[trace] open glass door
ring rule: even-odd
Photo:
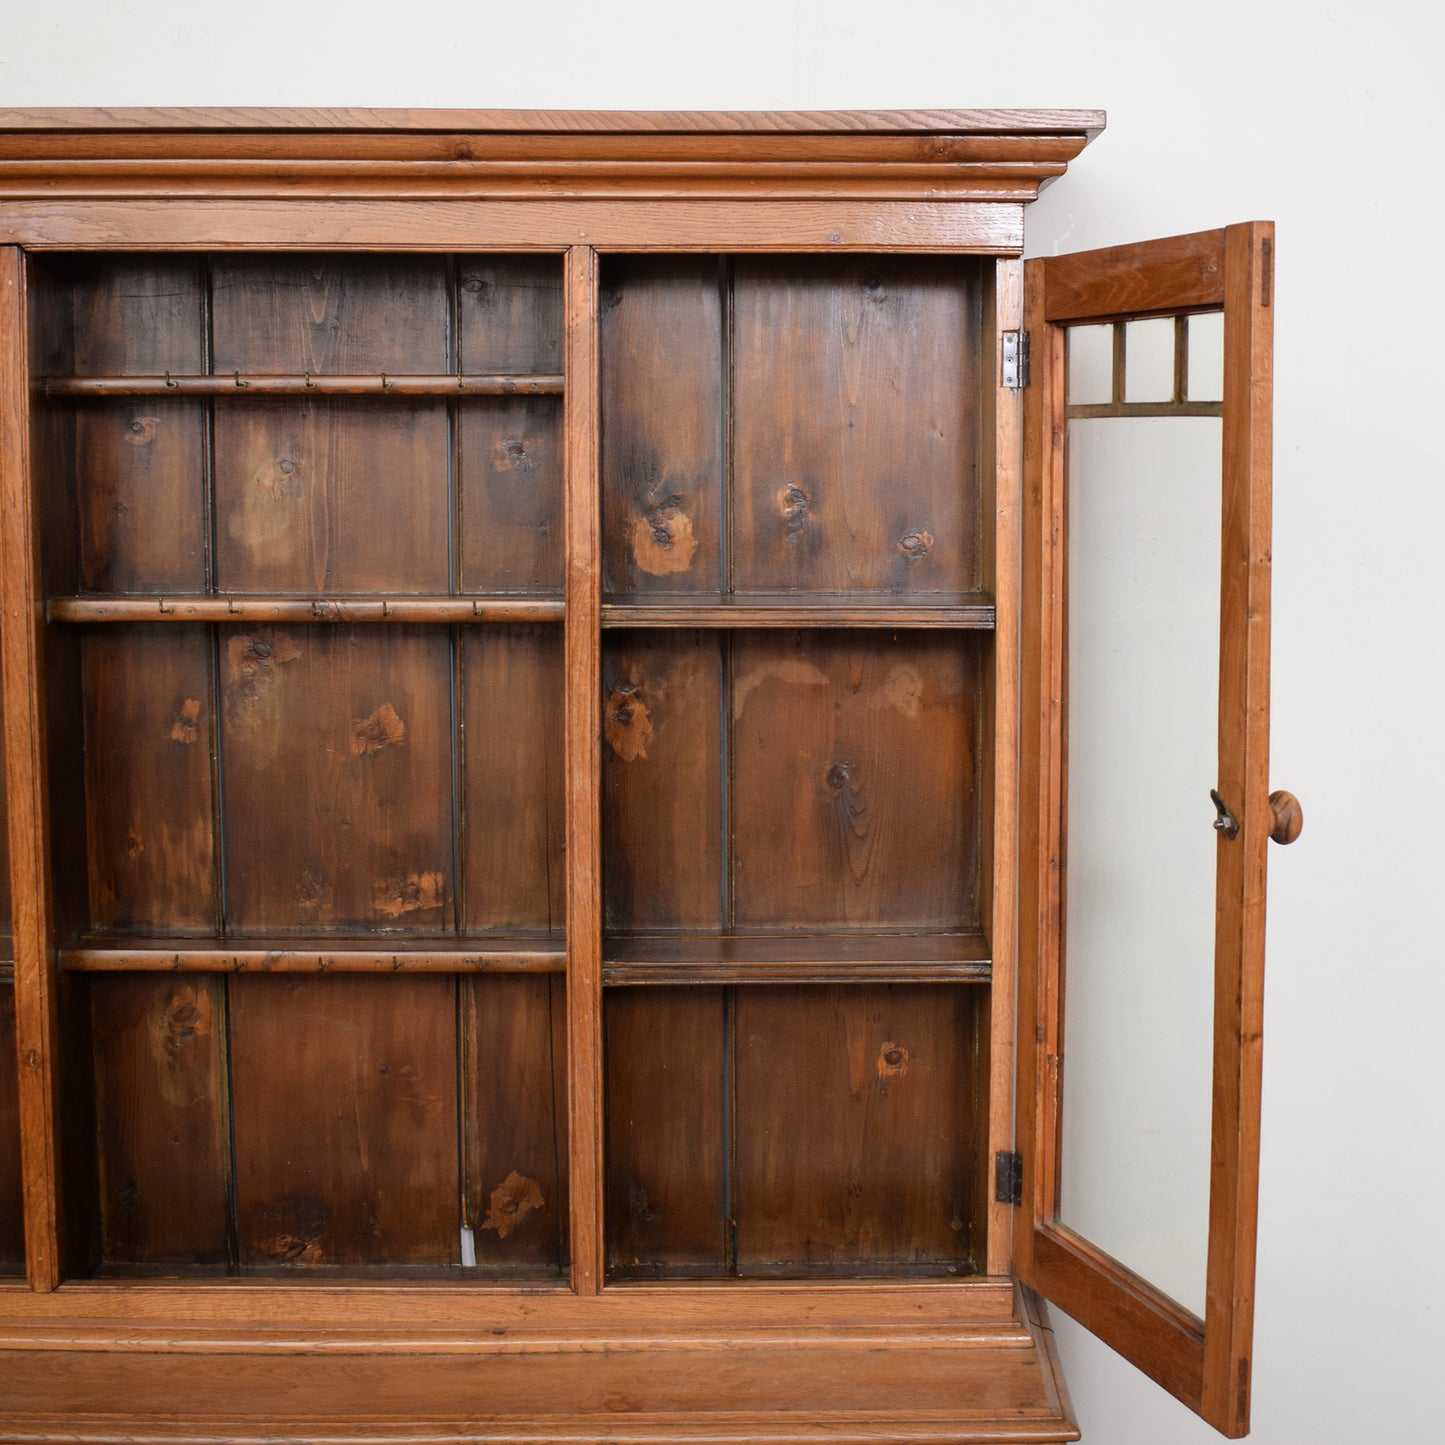
[[[1257,1185],[1266,844],[1298,833],[1298,805],[1268,789],[1272,225],[1256,222],[1207,233],[1026,263],[1024,301],[1033,368],[1025,399],[1018,1137],[1024,1172],[1014,1256],[1020,1279],[1052,1300],[1230,1437],[1248,1432]]]

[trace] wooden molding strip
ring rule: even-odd
[[[604,1199],[601,933],[602,927],[600,799],[601,681],[600,614],[600,401],[598,383],[599,260],[591,246],[576,246],[567,253],[564,277],[566,395],[565,400],[565,488],[566,581],[564,745],[566,777],[567,1063],[572,1286],[579,1295],[593,1295],[602,1289],[605,1273],[602,1221]]]
[[[995,618],[994,601],[988,594],[899,594],[868,596],[800,593],[736,594],[691,597],[674,595],[645,600],[604,601],[601,614],[603,628],[640,627],[675,628],[719,627],[756,628],[832,627],[992,629]]]
[[[1092,109],[1014,109],[805,111],[595,111],[387,108],[96,107],[90,108],[0,108],[0,131],[130,131],[205,132],[209,131],[322,132],[410,131],[579,135],[592,134],[713,134],[780,133],[842,135],[907,133],[940,134],[1097,134],[1107,122],[1104,111]]]
[[[388,940],[376,936],[266,940],[128,939],[117,937],[85,937],[59,950],[60,967],[72,972],[119,972],[152,971],[250,973],[476,973],[561,973],[566,965],[563,940],[515,937],[461,937],[423,940],[398,939],[388,947]]]
[[[282,597],[132,596],[108,595],[53,598],[46,605],[46,619],[53,623],[209,622],[243,624],[270,623],[435,623],[446,624],[561,621],[565,610],[563,600],[516,597],[358,597],[286,598]]]
[[[263,375],[237,372],[218,375],[105,376],[58,376],[41,379],[39,386],[50,397],[146,397],[151,398],[218,397],[242,401],[252,398],[282,396],[366,396],[427,397],[537,395],[561,395],[564,381],[560,374],[495,374],[481,375],[393,374],[351,375],[323,374]]]

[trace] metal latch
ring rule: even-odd
[[[1013,390],[1021,390],[1029,386],[1030,358],[1029,333],[1023,330],[1010,330],[1002,332],[1002,351],[1001,386]]]

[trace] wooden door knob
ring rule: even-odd
[[[1271,793],[1269,797],[1272,825],[1270,839],[1279,844],[1292,844],[1300,835],[1303,824],[1302,808],[1297,798],[1289,791],[1279,790]]]

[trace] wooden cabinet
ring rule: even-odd
[[[637,115],[231,112],[0,112],[0,557],[14,966],[0,971],[0,1434],[21,1439],[460,1439],[1065,1441],[1076,1437],[1037,1290],[1057,1300],[1230,1435],[1247,1428],[1265,839],[1289,810],[1266,782],[1271,229],[1264,224],[1023,266],[1022,208],[1103,123],[1097,112]],[[1219,733],[1215,866],[1206,1301],[1188,1309],[1077,1225],[1062,1081],[1069,634],[1072,422],[1218,419]],[[1138,400],[1129,338],[1143,320],[1172,327],[1167,397]],[[1104,399],[1079,400],[1069,338],[1084,327],[1111,347]],[[1196,317],[1223,314],[1219,386],[1204,395]]]

